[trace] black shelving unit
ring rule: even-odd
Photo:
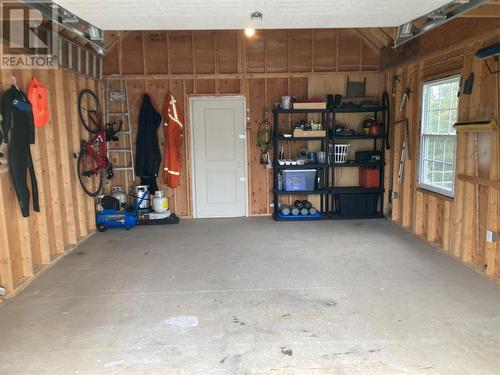
[[[379,218],[383,217],[383,191],[385,162],[384,155],[385,124],[381,127],[379,135],[366,135],[362,134],[344,135],[336,135],[335,131],[331,131],[331,136],[332,144],[347,144],[351,141],[356,140],[372,141],[372,151],[381,151],[381,158],[379,162],[369,163],[359,163],[355,161],[349,160],[345,163],[332,163],[331,167],[332,169],[331,176],[332,174],[331,184],[330,188],[332,205],[330,215],[332,219],[339,219]],[[375,188],[365,188],[357,186],[349,187],[337,187],[335,183],[335,172],[336,168],[359,168],[362,167],[378,168],[380,176],[379,187]],[[361,197],[368,195],[372,196],[376,195],[378,203],[376,213],[372,215],[351,215],[341,214],[336,206],[337,202],[336,196],[341,194],[358,195]],[[376,120],[379,113],[384,112],[386,108],[379,106],[371,106],[369,107],[347,107],[332,109],[330,112],[332,126],[335,130],[336,122],[336,114],[357,113],[368,113],[373,114]]]
[[[375,117],[386,109],[380,106],[370,107],[346,107],[330,109],[303,110],[285,109],[274,109],[273,114],[273,172],[273,200],[274,208],[273,219],[281,221],[314,220],[368,218],[378,218],[383,217],[383,195],[384,169],[385,164],[384,157],[384,127],[381,128],[381,134],[377,136],[359,134],[344,136],[336,136],[334,131],[336,122],[336,114],[347,113],[373,113]],[[343,163],[335,163],[327,158],[327,163],[310,163],[303,165],[278,165],[278,155],[281,142],[314,141],[321,141],[321,150],[328,154],[328,145],[338,143],[344,143],[350,140],[360,140],[373,141],[373,150],[380,150],[382,156],[380,162],[360,163],[350,161]],[[321,122],[325,127],[326,137],[286,137],[280,133],[279,124],[280,116],[292,114],[321,114]],[[278,173],[285,169],[292,170],[317,169],[319,173],[323,173],[325,188],[311,191],[287,191],[278,189]],[[336,194],[378,194],[379,208],[376,215],[366,216],[352,216],[340,215],[335,206],[335,198]],[[283,195],[297,195],[299,194],[308,195],[315,194],[320,195],[319,217],[283,217],[279,215],[279,197]],[[335,187],[335,168],[358,168],[360,167],[374,167],[380,169],[380,186],[376,188],[363,188],[358,186],[346,187]],[[332,123],[332,127],[328,127],[328,123]]]
[[[328,143],[330,139],[328,129],[326,129],[326,136],[322,137],[286,137],[280,134],[279,125],[279,116],[281,115],[317,113],[321,115],[321,123],[325,125],[328,118],[328,110],[295,110],[275,109],[273,112],[273,171],[273,193],[273,201],[274,209],[273,218],[278,221],[318,220],[325,220],[330,218],[330,206],[329,202],[330,192],[328,184],[330,167],[328,163],[308,163],[304,165],[279,165],[278,160],[278,153],[280,148],[281,142],[290,142],[321,141],[321,150],[327,152]],[[283,170],[304,170],[307,169],[314,169],[323,174],[323,180],[326,185],[324,189],[318,189],[310,191],[287,191],[278,189],[278,173]],[[311,195],[315,194],[320,196],[319,217],[314,217],[307,216],[299,217],[279,217],[279,195],[293,195]],[[292,128],[289,132],[293,132]]]

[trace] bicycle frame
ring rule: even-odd
[[[101,130],[95,134],[89,141],[85,143],[85,150],[87,150],[93,159],[97,162],[98,166],[92,170],[88,171],[92,174],[97,174],[108,167],[109,163],[106,156],[107,155],[106,134],[104,130]],[[100,157],[94,149],[93,145],[94,145],[96,141],[100,141],[100,154],[104,156]]]
[[[92,174],[97,174],[109,167],[109,162],[107,158],[107,142],[106,131],[102,124],[102,120],[95,115],[94,111],[89,111],[89,117],[91,121],[93,121],[100,130],[96,133],[94,135],[90,140],[85,143],[85,150],[87,150],[93,159],[97,162],[98,166],[90,171],[86,171]],[[102,157],[98,155],[93,146],[97,141],[100,141],[100,153]]]

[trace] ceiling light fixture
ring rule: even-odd
[[[253,20],[262,20],[263,14],[262,16],[262,12],[258,11],[254,11],[251,15],[250,19]]]
[[[255,34],[255,30],[254,26],[255,22],[253,21],[262,21],[262,16],[263,18],[262,12],[258,11],[255,11],[250,14],[250,24],[246,27],[244,31],[246,36],[249,38],[253,37]]]
[[[245,31],[245,35],[250,38],[254,36],[255,34],[255,29],[251,28],[246,28]]]

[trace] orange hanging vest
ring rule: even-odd
[[[165,143],[164,166],[164,180],[167,185],[172,188],[176,188],[179,184],[180,180],[181,160],[181,148],[184,124],[182,114],[173,95],[169,92],[165,99],[162,112],[165,129]]]
[[[34,125],[38,128],[42,128],[48,123],[49,119],[49,112],[47,98],[47,90],[44,84],[34,78],[28,83],[27,95],[28,99],[32,105],[32,109],[34,118]]]

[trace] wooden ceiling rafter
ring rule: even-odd
[[[460,17],[465,18],[496,18],[500,17],[500,2],[491,2],[486,4],[472,10],[460,16]]]

